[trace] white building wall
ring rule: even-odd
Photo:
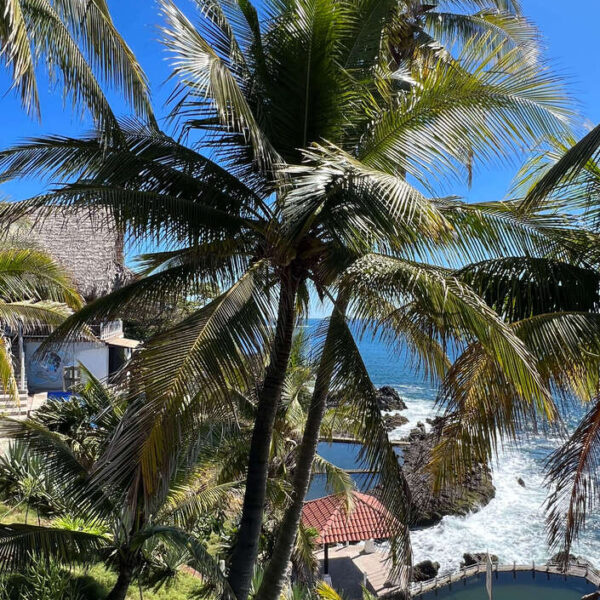
[[[81,362],[96,378],[105,379],[109,374],[109,348],[105,343],[81,342],[69,343],[51,350],[44,356],[33,356],[40,345],[41,341],[25,341],[26,376],[29,389],[33,392],[54,391],[61,391],[63,387],[63,369],[68,366],[76,366]]]

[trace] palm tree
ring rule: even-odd
[[[521,206],[523,212],[537,208],[560,207],[571,212],[573,221],[579,228],[571,241],[572,260],[569,265],[560,265],[561,276],[549,278],[551,285],[545,288],[547,320],[578,320],[565,335],[570,334],[564,342],[565,347],[580,350],[578,368],[572,368],[570,383],[576,395],[587,409],[577,428],[570,434],[562,446],[553,453],[547,463],[547,480],[550,490],[547,506],[548,540],[552,549],[559,550],[564,562],[568,562],[572,545],[585,525],[587,515],[596,508],[598,501],[598,478],[597,459],[600,446],[599,430],[600,400],[598,396],[598,366],[596,356],[599,305],[598,292],[599,243],[598,234],[598,215],[600,180],[600,127],[595,127],[578,142],[570,136],[551,140],[550,146],[528,160],[518,176],[516,191],[526,194]],[[528,269],[531,280],[540,272],[540,265]],[[540,280],[550,271],[546,265],[542,265]],[[515,287],[515,292],[522,292],[523,284]]]
[[[3,3],[0,18],[0,43],[3,61],[12,72],[13,86],[18,91],[25,111],[36,116],[40,115],[36,70],[38,61],[43,59],[51,79],[58,77],[65,96],[70,96],[75,105],[82,106],[89,110],[101,129],[118,132],[117,121],[101,86],[101,80],[119,90],[138,115],[153,120],[146,77],[130,49],[118,32],[112,20],[105,0],[93,0],[84,3],[78,0],[7,0]]]
[[[593,246],[586,252],[577,252],[584,247],[582,239],[593,239],[593,233],[575,229],[567,257],[510,257],[485,261],[465,267],[455,275],[466,282],[482,295],[488,304],[502,314],[529,351],[546,386],[563,399],[563,405],[572,406],[573,400],[590,407],[577,428],[547,462],[547,483],[552,487],[547,506],[549,543],[568,563],[570,547],[584,524],[587,513],[593,509],[597,500],[597,477],[596,460],[600,439],[596,428],[599,406],[597,391],[600,384],[600,276]],[[463,475],[476,463],[490,461],[502,439],[515,439],[547,416],[543,407],[517,403],[513,387],[497,373],[497,368],[476,343],[460,355],[448,373],[442,387],[441,400],[446,407],[446,420],[440,441],[434,451],[432,465],[438,487]]]
[[[222,502],[234,485],[230,483],[213,486],[206,484],[204,466],[198,458],[210,454],[226,442],[223,432],[218,433],[215,426],[204,426],[192,452],[180,457],[177,468],[168,484],[153,500],[153,517],[146,521],[132,522],[128,520],[128,512],[119,505],[123,498],[119,489],[101,490],[90,486],[90,477],[96,461],[104,450],[123,417],[127,402],[123,395],[108,388],[82,367],[86,383],[78,388],[69,400],[49,403],[39,413],[25,420],[2,419],[0,425],[3,435],[26,445],[30,457],[41,461],[63,508],[51,526],[8,524],[0,525],[0,541],[3,569],[20,570],[36,555],[65,562],[82,561],[87,564],[103,560],[118,570],[118,579],[106,599],[123,600],[133,578],[141,576],[156,559],[163,549],[156,543],[161,541],[185,556],[182,561],[194,566],[210,577],[211,584],[219,591],[219,585],[226,585],[215,563],[207,553],[201,541],[183,528],[192,518],[209,511]]]
[[[25,242],[23,232],[13,232],[4,238],[0,245],[0,321],[2,328],[0,335],[0,383],[3,389],[15,402],[19,402],[19,388],[14,369],[11,338],[20,330],[25,333],[33,331],[41,327],[57,327],[75,310],[82,307],[82,299],[76,291],[70,278],[47,254],[34,246]]]
[[[268,353],[268,367],[258,393],[257,418],[250,450],[244,508],[238,544],[231,561],[229,579],[239,600],[246,598],[258,546],[266,489],[269,450],[293,338],[297,304],[306,303],[311,287],[324,296],[347,266],[367,251],[402,252],[415,257],[452,243],[457,253],[481,244],[498,248],[503,235],[518,245],[532,233],[502,206],[473,209],[456,200],[428,198],[406,183],[409,175],[430,190],[436,178],[470,173],[479,160],[503,156],[538,137],[564,131],[569,112],[556,81],[533,57],[530,44],[512,43],[501,30],[467,46],[456,59],[441,51],[432,53],[429,39],[421,63],[403,54],[401,30],[407,20],[419,26],[422,20],[395,3],[311,1],[307,6],[292,2],[270,6],[262,23],[251,5],[208,5],[197,30],[172,3],[163,3],[165,42],[174,56],[174,74],[180,79],[175,112],[188,132],[201,131],[204,146],[214,150],[220,165],[149,127],[124,124],[125,145],[107,149],[96,135],[81,139],[55,138],[35,141],[2,153],[4,177],[32,173],[73,178],[73,182],[28,204],[105,205],[138,240],[159,239],[169,249],[147,259],[148,276],[84,310],[61,331],[72,334],[86,319],[108,315],[170,293],[187,293],[201,282],[217,282],[226,291],[184,322],[149,341],[134,363],[139,377],[131,381],[146,399],[135,435],[114,440],[121,468],[109,471],[151,495],[174,466],[171,456],[194,406],[221,394],[234,380],[249,379],[247,355]],[[504,363],[528,393],[540,396],[534,373],[522,370],[525,354]],[[369,451],[374,463],[389,463],[389,449],[377,434]],[[503,13],[506,22],[522,22]],[[100,465],[96,478],[107,477]],[[276,311],[271,299],[279,294]]]
[[[231,399],[235,404],[230,411],[219,410],[202,415],[199,435],[188,452],[182,453],[176,471],[161,500],[154,500],[152,521],[129,527],[118,505],[119,492],[103,493],[90,505],[89,494],[96,495],[97,491],[88,487],[87,482],[96,462],[105,450],[125,413],[127,401],[124,394],[101,383],[82,366],[85,383],[77,388],[69,399],[50,400],[25,421],[6,419],[0,425],[3,434],[23,445],[29,459],[37,462],[52,485],[55,512],[59,515],[50,528],[31,527],[8,524],[3,527],[0,545],[8,554],[2,568],[19,569],[34,555],[70,561],[75,551],[85,552],[79,559],[87,562],[104,560],[118,569],[119,577],[108,598],[124,598],[133,577],[140,578],[157,560],[154,539],[162,540],[182,553],[190,543],[194,550],[178,560],[183,564],[189,562],[215,583],[214,564],[206,555],[200,539],[184,532],[193,531],[199,519],[222,505],[233,519],[240,507],[237,499],[244,485],[247,449],[252,435],[255,407],[252,397],[242,397],[239,392]],[[298,440],[305,417],[304,408],[310,372],[305,356],[305,338],[297,336],[294,343],[291,366],[286,377],[284,400],[279,412],[269,469],[270,493],[270,513],[280,510],[287,496],[289,470],[293,470]],[[335,493],[350,494],[354,486],[349,475],[320,457],[314,459]],[[88,495],[82,507],[79,494]],[[339,424],[341,419],[337,414],[333,420]]]

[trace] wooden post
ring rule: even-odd
[[[328,549],[328,545],[326,542],[324,545],[324,574],[326,575],[328,574],[329,564]]]

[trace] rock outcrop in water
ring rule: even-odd
[[[487,562],[487,553],[481,552],[483,553],[463,553],[463,560],[460,564],[460,567],[467,567]],[[490,556],[492,563],[497,564],[499,561],[498,555],[492,554]]]
[[[411,444],[404,449],[402,467],[410,489],[413,501],[413,510],[416,517],[415,526],[430,526],[436,524],[446,515],[465,515],[486,505],[495,495],[495,489],[489,468],[483,465],[472,470],[462,484],[445,489],[441,493],[434,495],[432,491],[431,475],[422,469],[429,462],[437,437],[436,429],[439,425],[439,421],[433,421],[433,431],[426,434],[424,424],[418,424],[416,428],[411,431],[407,439]]]
[[[569,554],[567,563],[573,566],[587,567],[594,568],[593,564],[585,558],[580,556],[576,556],[572,554]],[[551,557],[547,562],[548,566],[549,565],[565,564],[565,552],[559,552]]]
[[[426,560],[421,562],[414,565],[412,573],[412,582],[418,582],[427,581],[436,577],[438,573],[441,565],[437,562],[433,562],[430,560]]]
[[[384,425],[387,431],[389,432],[407,423],[408,419],[402,415],[384,415],[383,420],[384,418]]]
[[[385,411],[399,410],[399,411],[407,409],[407,405],[396,390],[389,386],[383,386],[377,390],[377,400],[380,410]]]

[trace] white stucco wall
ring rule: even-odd
[[[50,351],[47,356],[41,358],[33,356],[41,341],[25,341],[25,349],[26,374],[29,389],[33,392],[52,391],[60,391],[63,387],[63,368],[69,366],[75,366],[81,363],[95,376],[100,379],[106,379],[109,374],[109,347],[103,343],[83,342],[70,343]]]

